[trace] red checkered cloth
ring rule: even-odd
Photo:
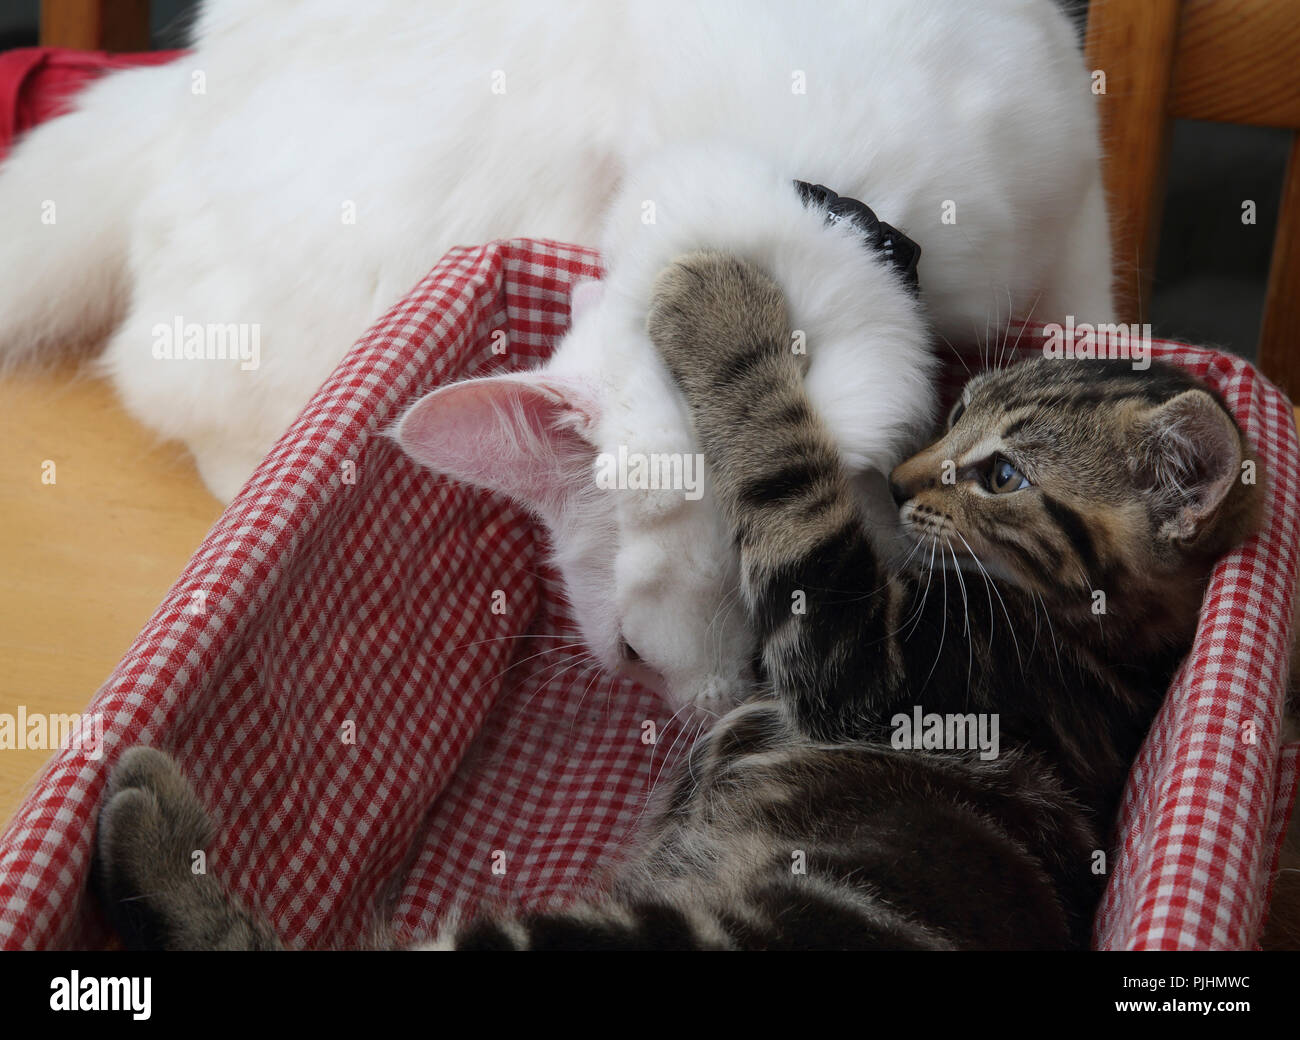
[[[379,921],[401,939],[429,936],[449,913],[488,901],[523,907],[553,905],[589,886],[632,835],[651,789],[696,731],[646,690],[590,669],[567,622],[539,529],[510,503],[419,470],[384,434],[405,406],[436,386],[461,378],[534,365],[548,355],[567,325],[570,286],[599,271],[592,251],[553,243],[522,240],[454,250],[351,351],[225,513],[88,710],[103,715],[107,753],[98,761],[71,747],[56,755],[0,840],[0,938],[7,947],[99,946],[108,938],[86,886],[97,809],[109,763],[123,746],[144,741],[175,753],[220,824],[207,863],[296,946],[313,947],[360,942]],[[1137,763],[1124,803],[1123,842],[1096,932],[1099,946],[1250,947],[1259,935],[1269,874],[1295,775],[1283,769],[1277,737],[1297,548],[1297,445],[1287,401],[1244,361],[1209,351],[1162,343],[1156,350],[1219,386],[1256,445],[1271,480],[1268,529],[1218,566],[1194,649]],[[658,743],[643,743],[646,719],[657,725]]]

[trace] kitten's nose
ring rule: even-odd
[[[932,473],[934,461],[931,457],[931,450],[914,456],[895,467],[889,474],[888,481],[891,495],[895,503],[900,506],[934,485]]]

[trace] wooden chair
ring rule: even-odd
[[[42,46],[73,48],[82,50],[143,51],[149,49],[149,0],[41,0],[40,42]]]
[[[1300,400],[1300,134],[1300,50],[1300,0],[1091,0],[1086,45],[1091,69],[1105,72],[1105,92],[1100,98],[1107,182],[1118,270],[1126,272],[1117,283],[1123,321],[1145,321],[1157,248],[1171,119],[1183,118],[1287,128],[1294,132],[1276,229],[1258,353],[1259,367],[1295,400]]]

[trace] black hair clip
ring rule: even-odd
[[[871,248],[884,254],[886,259],[898,269],[906,285],[915,293],[919,293],[919,280],[917,270],[922,247],[893,226],[878,219],[870,208],[856,199],[840,196],[827,187],[796,180],[794,183],[805,206],[811,204],[826,210],[828,225],[849,221],[867,241]]]

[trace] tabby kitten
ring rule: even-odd
[[[780,288],[757,268],[726,254],[701,252],[679,259],[658,278],[647,329],[688,400],[742,564],[742,591],[766,679],[760,696],[728,713],[696,746],[641,850],[600,894],[558,912],[489,915],[445,931],[435,946],[462,949],[689,948],[1085,948],[1105,875],[1094,871],[1095,851],[1106,849],[1124,779],[1179,660],[1190,646],[1203,588],[1215,559],[1249,533],[1260,508],[1259,486],[1238,479],[1252,451],[1218,397],[1176,368],[1039,360],[978,376],[965,388],[942,438],[891,475],[915,563],[889,572],[865,525],[831,439],[809,406]],[[170,759],[150,748],[128,750],[113,772],[99,826],[99,882],[111,919],[132,945],[269,949],[280,944],[268,924],[230,900],[214,876],[190,874],[190,856],[211,834],[200,803]],[[897,720],[928,713],[998,715],[1001,751],[915,750],[899,746]]]

